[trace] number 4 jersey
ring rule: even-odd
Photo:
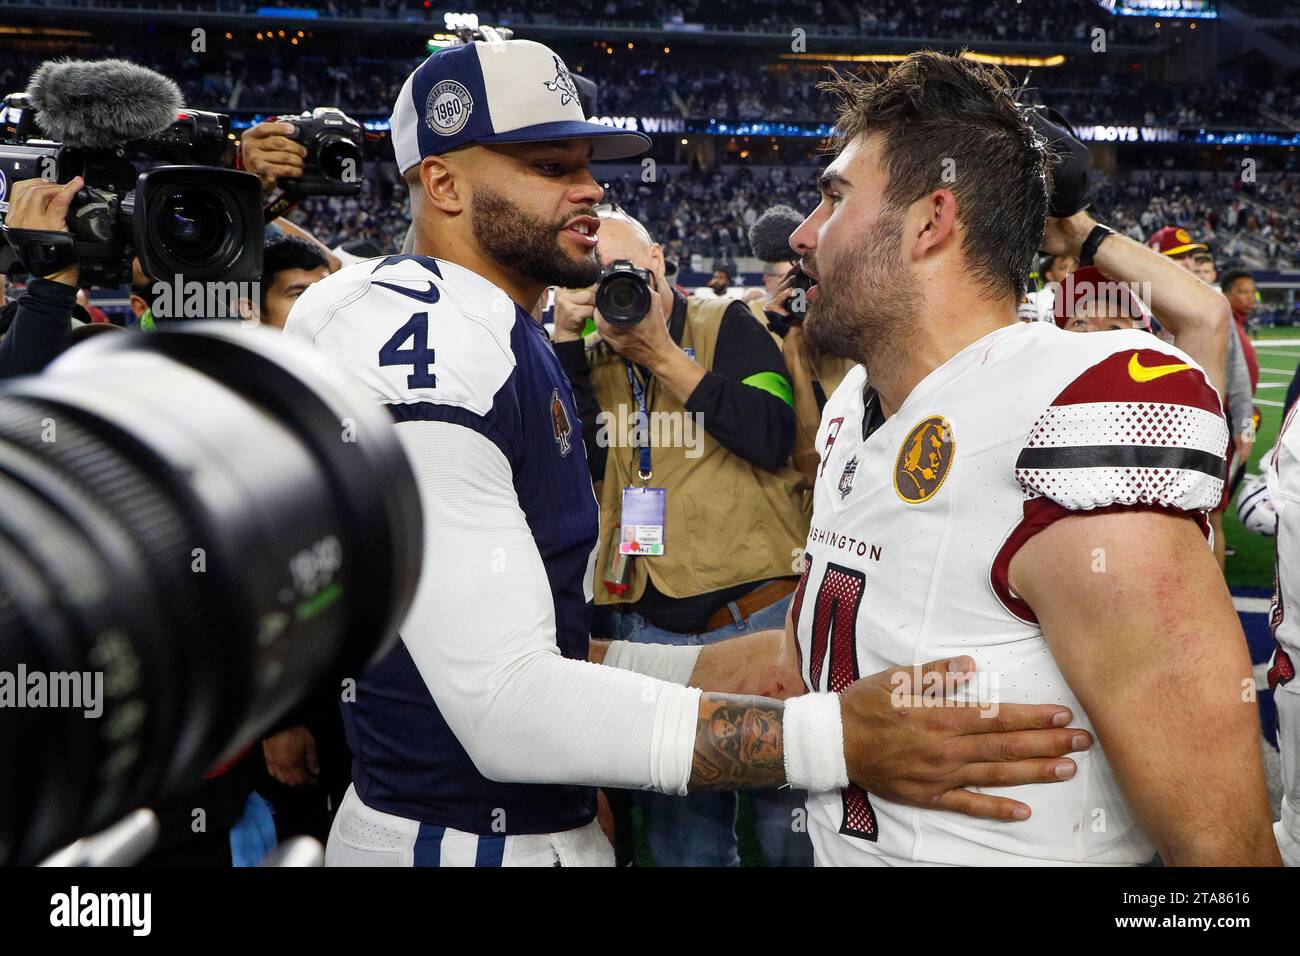
[[[1091,722],[1057,667],[1031,609],[1013,593],[1006,578],[1012,556],[1025,541],[1061,516],[1100,509],[1159,508],[1187,514],[1208,530],[1203,513],[1219,501],[1228,433],[1218,396],[1186,355],[1145,332],[1068,333],[1044,323],[1017,324],[989,333],[922,379],[895,414],[869,432],[873,402],[860,366],[844,379],[825,409],[816,444],[821,456],[803,578],[792,602],[802,676],[813,691],[839,691],[860,676],[962,654],[973,656],[980,676],[977,707],[1005,703],[1056,703],[1072,708],[1075,726],[1092,729]],[[809,828],[820,864],[1143,864],[1153,858],[1153,846],[1139,829],[1100,746],[1074,756],[1079,770],[1070,782],[986,791],[1015,796],[1033,808],[1031,820],[1011,824],[895,804],[857,789],[808,796]],[[1097,570],[1084,561],[1080,575]]]
[[[401,434],[429,423],[457,425],[485,438],[506,459],[517,501],[546,577],[519,573],[533,565],[529,555],[490,547],[502,520],[492,504],[474,498],[484,482],[483,465],[464,460],[414,460],[418,481],[433,483],[443,471],[464,475],[468,486],[461,501],[439,503],[484,537],[452,543],[425,490],[426,577],[446,574],[445,564],[482,569],[474,584],[501,607],[524,636],[550,629],[552,615],[533,614],[533,608],[553,609],[555,644],[563,658],[586,660],[589,639],[591,587],[598,518],[576,412],[567,379],[543,329],[494,284],[459,265],[429,257],[405,255],[356,263],[311,286],[294,305],[285,334],[304,338],[362,379],[391,413]],[[483,620],[452,613],[434,600],[424,620],[404,623],[401,642],[357,681],[356,700],[343,707],[356,791],[366,806],[399,817],[479,835],[554,833],[584,825],[595,815],[595,792],[588,787],[498,782],[481,774],[432,696],[416,663],[429,653],[422,641],[459,649],[474,646]]]

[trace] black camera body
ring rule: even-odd
[[[651,290],[652,279],[649,271],[636,267],[630,260],[617,260],[602,271],[595,296],[595,306],[604,319],[614,325],[629,326],[639,323],[649,312],[654,302]]]
[[[310,195],[355,195],[360,192],[362,183],[362,151],[364,131],[358,122],[336,108],[319,107],[295,116],[275,116],[275,122],[288,122],[295,126],[294,138],[307,149],[303,176],[296,178],[281,178],[279,186],[292,198]]]
[[[168,279],[177,274],[193,280],[253,281],[260,278],[263,223],[259,183],[254,175],[202,164],[219,162],[231,145],[227,115],[184,109],[170,126],[154,135],[95,150],[31,137],[30,108],[23,93],[5,98],[5,120],[0,135],[0,223],[7,216],[13,183],[38,177],[60,184],[82,175],[86,185],[71,202],[67,222],[78,256],[82,286],[113,286],[131,280],[133,257],[138,256],[146,275]],[[5,271],[20,256],[6,245],[0,251],[0,271]],[[159,159],[180,165],[158,166],[141,173],[136,164]]]

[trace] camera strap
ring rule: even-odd
[[[637,444],[639,449],[639,477],[642,482],[646,482],[652,477],[647,390],[640,380],[631,362],[625,359],[625,368],[634,400],[637,404],[637,418],[635,432],[638,438]]]
[[[264,220],[268,225],[298,203],[283,190],[277,190],[269,201],[263,207]]]
[[[4,226],[3,233],[19,260],[31,276],[46,277],[78,263],[79,259],[75,238],[69,232],[19,228]]]

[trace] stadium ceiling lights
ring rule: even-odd
[[[90,37],[94,35],[88,31],[46,27],[35,27],[0,25],[0,35],[45,36]]]
[[[1026,56],[979,53],[965,50],[960,56],[982,63],[1014,67],[1055,67],[1066,63],[1066,56],[1059,54],[1044,56]],[[904,60],[908,54],[893,53],[847,54],[803,53],[781,53],[779,59],[808,61],[821,63],[830,62],[897,63]]]

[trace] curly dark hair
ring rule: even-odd
[[[836,73],[819,87],[841,99],[830,146],[836,153],[857,136],[879,134],[883,139],[881,156],[889,179],[884,196],[891,205],[904,207],[938,188],[950,188],[957,200],[958,218],[965,230],[963,248],[977,274],[995,294],[1022,295],[1044,232],[1050,186],[1050,156],[1045,142],[1030,125],[1015,98],[1013,83],[1003,70],[957,55],[922,50],[911,54],[886,73],[875,77]]]

